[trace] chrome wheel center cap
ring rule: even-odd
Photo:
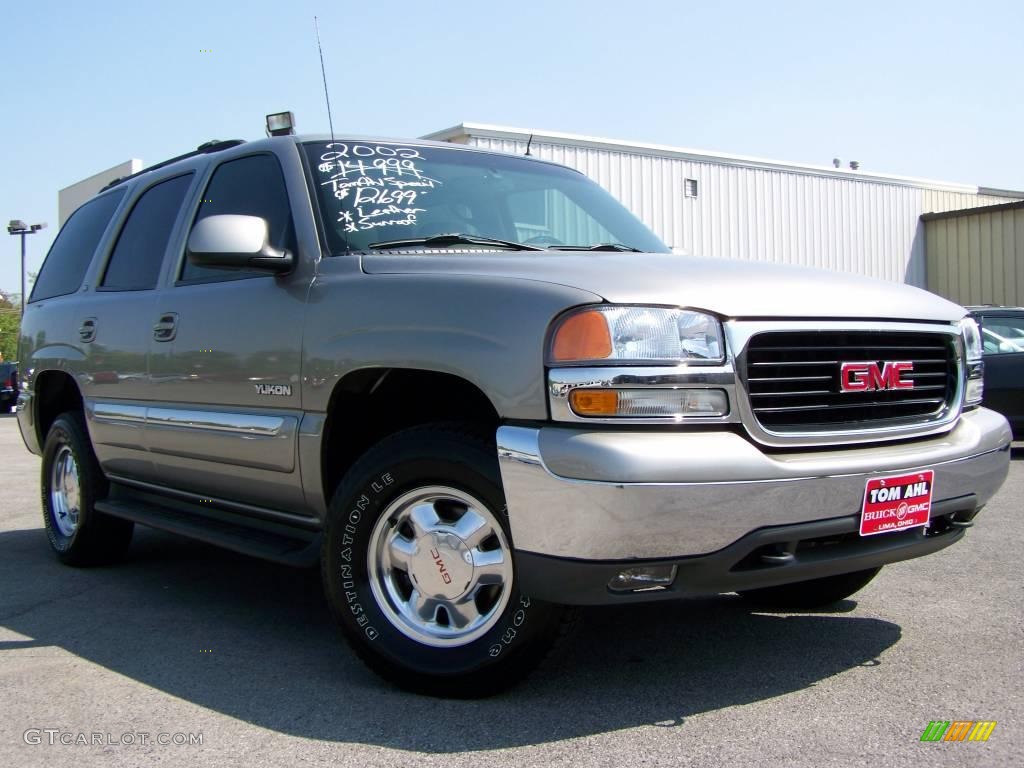
[[[409,638],[432,647],[458,647],[477,640],[498,623],[509,601],[513,579],[512,551],[499,521],[484,503],[461,490],[438,485],[411,489],[391,502],[375,523],[369,542],[367,568],[374,599],[392,625]]]
[[[81,491],[77,465],[70,449],[66,445],[58,452],[54,461],[51,477],[51,486],[49,493],[53,521],[61,535],[68,537],[74,536],[78,526],[81,503]]]
[[[418,538],[416,543],[417,553],[411,557],[409,575],[414,585],[425,595],[446,600],[454,600],[465,594],[473,583],[474,566],[471,550],[460,537],[451,533],[432,531]]]

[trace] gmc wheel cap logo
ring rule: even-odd
[[[913,363],[908,361],[876,363],[872,361],[866,362],[845,362],[841,364],[840,388],[842,392],[860,392],[882,390],[909,390],[914,388],[914,381],[903,379],[903,373],[913,372]]]

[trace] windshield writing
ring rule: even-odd
[[[607,243],[621,243],[643,251],[662,252],[669,250],[648,229],[598,185],[578,173],[562,167],[513,156],[434,147],[405,146],[400,144],[338,141],[332,142],[309,142],[304,145],[316,179],[318,194],[332,251],[367,250],[372,243],[459,234],[498,239],[545,248],[568,246],[586,248]]]

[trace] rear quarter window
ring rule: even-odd
[[[92,199],[75,211],[62,228],[49,251],[36,280],[29,301],[37,301],[76,292],[80,287],[84,276],[106,229],[113,215],[124,196],[124,189]]]

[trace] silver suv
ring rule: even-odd
[[[885,564],[931,553],[957,542],[1007,475],[1011,437],[1005,418],[982,407],[982,347],[977,325],[961,307],[914,288],[832,273],[678,256],[601,188],[574,170],[534,159],[421,141],[281,136],[253,142],[217,142],[114,183],[76,211],[59,233],[35,285],[23,322],[18,420],[26,446],[42,456],[43,519],[59,559],[76,566],[109,562],[125,552],[137,522],[278,562],[320,567],[329,604],[348,641],[371,668],[400,686],[439,695],[484,696],[521,679],[566,632],[576,605],[631,603],[735,591],[755,602],[795,609],[831,604],[860,590]]]

